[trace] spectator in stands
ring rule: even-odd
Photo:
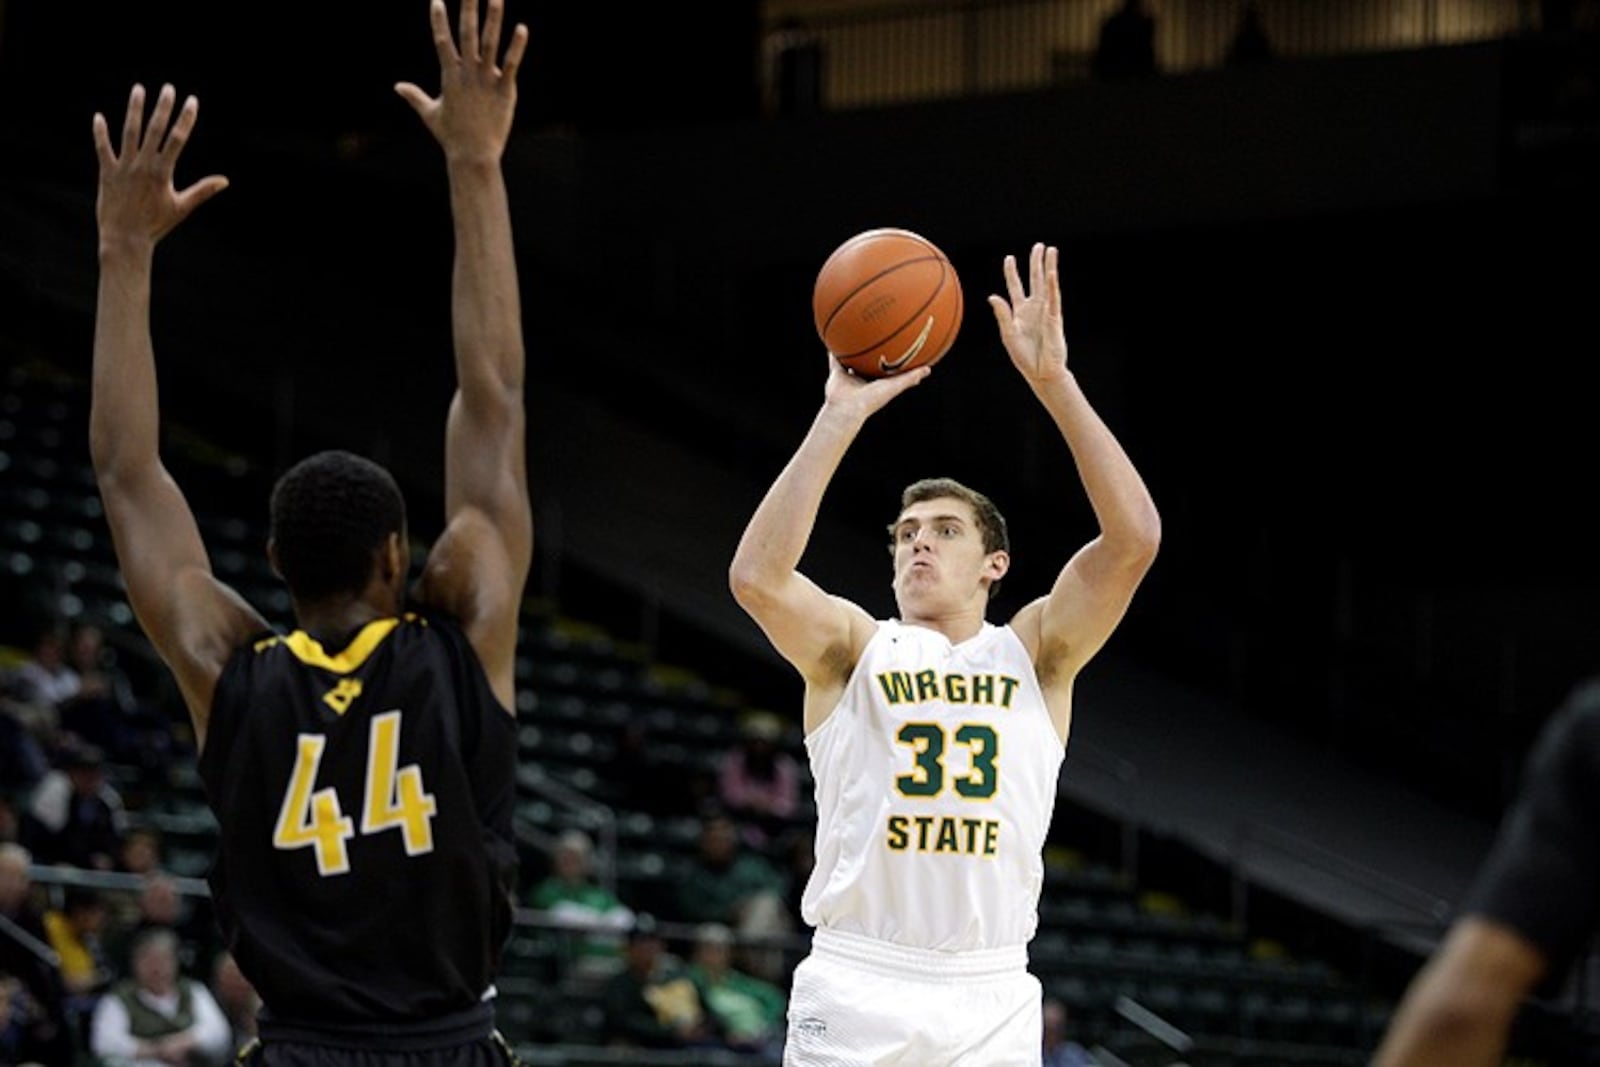
[[[49,947],[42,915],[34,902],[30,869],[33,859],[25,848],[15,843],[0,844],[0,920],[4,920],[5,935],[0,937],[0,975],[10,975],[19,982],[26,995],[12,1004],[13,1014],[25,1031],[21,1039],[32,1057],[46,1064],[69,1063],[72,1055],[71,1033],[67,1025],[61,976]]]
[[[1273,57],[1273,49],[1262,21],[1259,4],[1252,0],[1243,9],[1238,27],[1227,52],[1226,61],[1228,66],[1246,66],[1268,61]]]
[[[1071,1038],[1070,1033],[1068,1009],[1063,1001],[1055,997],[1046,997],[1042,1003],[1043,1037],[1043,1067],[1094,1067],[1096,1062],[1082,1045]]]
[[[165,768],[172,754],[173,732],[165,719],[147,710],[137,699],[130,680],[117,664],[114,651],[105,645],[103,628],[88,620],[79,620],[70,627],[66,655],[67,664],[81,679],[77,692],[59,703],[61,727],[102,750],[112,761],[153,771]]]
[[[115,869],[120,872],[147,878],[163,872],[165,865],[160,831],[151,825],[129,826],[124,833]],[[108,896],[111,929],[131,930],[141,919],[141,892],[118,892]]]
[[[36,709],[34,714],[45,717],[53,724],[58,707],[78,692],[81,682],[79,675],[66,661],[67,628],[63,619],[53,617],[41,623],[32,645],[29,658],[15,670],[15,680],[19,687],[19,698]]]
[[[696,923],[712,922],[728,924],[739,932],[742,941],[756,941],[790,933],[793,929],[785,901],[787,888],[782,873],[763,855],[744,846],[739,839],[736,825],[726,814],[714,811],[704,818],[697,854],[678,883],[677,917]],[[782,953],[752,947],[745,960],[745,966],[760,977],[775,981],[782,976]]]
[[[211,987],[214,996],[230,1026],[231,1034],[229,1048],[236,1052],[257,1036],[257,1015],[261,1007],[261,999],[254,987],[243,974],[232,955],[225,950],[217,954],[213,967]]]
[[[170,930],[154,929],[141,934],[132,947],[132,977],[116,983],[97,1003],[92,1017],[90,1043],[92,1053],[106,1062],[134,1067],[211,1067],[225,1063],[230,1055],[231,1028],[214,997],[204,984],[182,976],[179,971],[177,937]]]
[[[703,1004],[680,959],[668,953],[653,916],[643,912],[637,916],[628,936],[625,968],[608,981],[604,990],[603,1040],[612,1045],[652,1048],[685,1048],[712,1044]]]
[[[1143,0],[1125,0],[1102,22],[1091,68],[1094,77],[1109,81],[1130,80],[1153,76],[1157,71],[1154,43],[1155,37],[1155,18],[1144,6]]]
[[[21,982],[10,974],[0,971],[0,1064],[23,1064],[35,1059],[30,1049],[28,1033],[32,1014],[37,1008]]]
[[[130,826],[123,834],[116,869],[121,872],[144,876],[160,871],[165,867],[162,835],[155,826]]]
[[[634,913],[612,893],[595,881],[592,872],[593,842],[580,830],[567,830],[557,841],[552,853],[553,870],[528,896],[528,907],[548,912],[554,922],[592,932],[577,939],[574,966],[579,975],[591,977],[615,973],[622,966],[621,937],[633,924]]]
[[[712,1029],[730,1050],[759,1054],[760,1061],[775,1064],[781,1063],[785,1028],[785,995],[776,985],[740,971],[733,966],[734,934],[726,925],[708,922],[699,928],[689,973],[708,1014]]]
[[[72,885],[64,890],[62,908],[47,910],[43,917],[49,943],[57,954],[63,983],[69,996],[79,997],[99,991],[113,975],[107,963],[101,939],[106,926],[108,910],[104,897],[96,889]]]
[[[97,748],[68,737],[57,752],[55,768],[45,775],[33,792],[22,821],[22,843],[30,849],[37,863],[63,864],[86,869],[113,870],[126,822],[121,794],[106,780],[102,752]]]
[[[1500,823],[1498,834],[1445,937],[1413,979],[1395,1012],[1374,1061],[1376,1067],[1489,1067],[1503,1062],[1512,1029],[1527,996],[1559,994],[1600,928],[1600,804],[1596,800],[1596,783],[1600,781],[1600,678],[1579,685],[1542,728],[1524,764],[1519,790]]]
[[[50,769],[48,757],[39,739],[28,726],[29,716],[27,707],[12,695],[11,687],[5,692],[0,692],[0,783],[4,783],[0,790],[13,791],[17,796],[31,791]],[[0,799],[9,804],[9,798],[0,791]],[[5,839],[1,832],[0,839]]]
[[[131,922],[123,921],[108,931],[106,938],[106,953],[114,968],[123,973],[131,966],[131,948],[145,932],[152,929],[169,929],[177,936],[180,962],[185,971],[193,972],[198,961],[206,956],[205,949],[214,939],[208,922],[198,921],[196,913],[183,896],[174,877],[157,870],[146,877],[137,897],[137,909]]]
[[[724,753],[719,770],[719,797],[727,812],[741,823],[745,842],[757,848],[763,848],[780,837],[798,812],[800,799],[800,768],[795,758],[781,749],[782,721],[769,711],[751,712],[742,723],[741,741]]]

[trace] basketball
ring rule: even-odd
[[[817,276],[813,296],[814,321],[821,340],[841,364],[863,377],[880,378],[935,364],[948,352],[956,337],[963,316],[963,296],[955,270],[941,249],[914,232],[896,228],[878,228],[857,234],[843,243],[826,259]]]

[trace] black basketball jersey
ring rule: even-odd
[[[516,862],[512,825],[515,784],[515,721],[495,697],[474,651],[458,625],[445,617],[409,615],[370,621],[341,651],[328,652],[304,631],[263,637],[236,650],[219,679],[199,770],[222,833],[209,880],[225,940],[274,1019],[312,1024],[421,1021],[477,1005],[490,988],[510,929]]]

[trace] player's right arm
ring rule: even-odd
[[[851,375],[829,354],[829,373],[823,405],[798,449],[759,504],[740,539],[728,576],[733,596],[806,682],[804,731],[808,734],[820,725],[835,704],[875,626],[873,619],[857,605],[827,593],[797,570],[814,527],[824,493],[851,443],[874,412],[928,375],[927,366],[898,376],[870,381]]]
[[[516,101],[515,77],[527,44],[527,27],[516,25],[501,66],[498,61],[504,0],[491,0],[481,33],[478,22],[478,0],[463,0],[459,23],[459,44],[452,39],[443,0],[432,0],[429,17],[441,68],[441,94],[435,99],[407,82],[395,89],[412,106],[445,151],[455,240],[452,317],[458,387],[449,409],[446,436],[445,530],[430,552],[418,590],[420,599],[451,614],[462,624],[502,705],[514,714],[514,660],[522,593],[531,564],[533,529],[525,460],[524,354],[519,295],[507,191],[500,160],[510,132]]]
[[[175,91],[164,86],[147,126],[144,121],[145,90],[136,85],[130,93],[119,148],[113,148],[105,117],[95,114],[92,131],[100,167],[96,210],[100,269],[93,347],[90,424],[92,462],[130,604],[150,642],[173,671],[191,716],[198,742],[203,744],[215,683],[235,647],[268,625],[241,597],[214,576],[190,506],[159,457],[158,390],[149,318],[155,244],[201,204],[227,185],[221,176],[209,176],[178,192],[172,183],[176,162],[195,122],[199,103],[191,95],[173,120]]]

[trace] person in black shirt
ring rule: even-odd
[[[404,502],[393,477],[379,465],[343,451],[318,452],[285,472],[272,491],[269,557],[291,594],[297,630],[275,634],[256,610],[214,576],[191,509],[159,457],[156,378],[149,321],[152,262],[156,242],[227,184],[219,175],[176,189],[173,170],[197,119],[197,102],[164,87],[147,119],[143,87],[133,87],[118,146],[96,114],[100,277],[94,347],[90,432],[93,463],[131,604],[183,694],[200,748],[200,772],[222,831],[210,883],[226,946],[264,1001],[252,1064],[446,1064],[467,1067],[507,1062],[511,1055],[494,1027],[493,984],[513,911],[514,650],[533,537],[525,460],[524,355],[507,191],[500,165],[516,106],[515,77],[527,43],[526,27],[516,26],[500,61],[504,0],[489,0],[481,31],[478,0],[464,0],[455,37],[442,0],[433,0],[429,14],[443,82],[437,98],[406,82],[395,87],[444,150],[454,228],[453,317],[457,384],[445,435],[445,524],[407,601],[408,545]]]
[[[1600,677],[1579,685],[1542,729],[1526,761],[1519,792],[1503,818],[1495,840],[1444,939],[1407,988],[1378,1050],[1375,1067],[1500,1065],[1524,998],[1544,991],[1557,992],[1596,931],[1600,913]]]

